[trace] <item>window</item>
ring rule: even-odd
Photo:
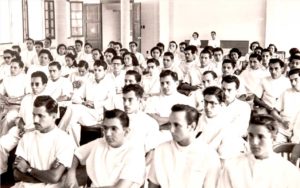
[[[83,20],[82,16],[83,12],[83,3],[81,2],[70,2],[70,15],[71,21],[70,19],[71,25],[71,35],[72,37],[77,36],[82,36],[83,34]]]
[[[54,4],[54,0],[45,0],[44,8],[45,12],[44,11],[45,17],[45,33],[46,37],[55,38],[55,19]]]
[[[25,41],[29,36],[29,32],[28,17],[28,0],[22,0],[22,9],[23,25],[23,40]]]

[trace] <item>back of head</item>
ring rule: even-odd
[[[109,110],[105,111],[104,115],[104,119],[111,119],[115,118],[119,119],[121,123],[123,128],[128,128],[129,126],[129,118],[127,114],[123,111],[118,109],[112,109],[114,110]]]
[[[43,107],[44,106],[47,112],[47,113],[51,114],[52,113],[58,113],[58,103],[51,97],[47,95],[41,95],[43,96],[39,96],[35,99],[34,103],[34,107],[39,108],[39,107]]]
[[[136,97],[141,98],[142,98],[144,93],[144,89],[138,84],[131,84],[124,86],[124,87],[122,91],[123,94],[126,94],[132,91],[135,93]]]

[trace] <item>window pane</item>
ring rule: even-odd
[[[45,27],[48,28],[49,28],[49,20],[45,20]]]
[[[44,4],[45,8],[44,6],[46,12],[48,9],[48,2],[45,2],[45,6]]]
[[[50,4],[50,10],[54,10],[54,3],[53,2],[49,2]]]
[[[82,10],[82,4],[80,3],[71,3],[71,11]]]
[[[51,29],[51,36],[55,37],[54,36],[54,29]]]
[[[48,19],[48,11],[45,11],[45,19]]]
[[[50,24],[50,28],[51,26],[53,29],[54,25],[54,20],[51,20]]]
[[[50,13],[50,19],[54,19],[54,12],[52,10]]]

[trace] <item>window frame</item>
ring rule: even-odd
[[[55,17],[55,5],[54,0],[44,0],[44,13],[45,29],[45,36],[51,38],[51,39],[55,39],[56,35],[56,29],[55,24],[56,26]],[[53,4],[53,8],[52,10],[50,9],[51,5],[51,3]],[[51,18],[51,12],[53,12],[53,18]],[[51,21],[53,21],[53,27],[51,27]],[[47,22],[48,24],[48,29],[46,26]],[[53,29],[53,33],[51,32]],[[46,8],[47,6],[47,10]]]
[[[70,1],[70,36],[73,37],[83,37],[83,2],[80,2]],[[80,20],[80,19],[73,19],[72,17],[72,13],[76,12],[80,12],[80,11],[76,11],[72,10],[72,4],[81,4],[81,21],[82,22],[81,26],[81,35],[73,34],[72,29],[73,28],[80,28],[80,27],[75,27],[72,25],[72,21],[75,20]]]
[[[22,17],[23,33],[23,41],[26,41],[29,37],[29,21],[28,17],[29,19],[28,12],[28,0],[22,0]]]

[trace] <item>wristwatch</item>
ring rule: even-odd
[[[30,166],[27,170],[27,173],[31,174],[32,170],[32,168]]]

